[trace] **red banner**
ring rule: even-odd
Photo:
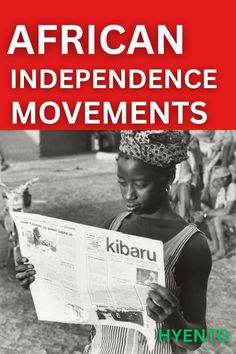
[[[0,68],[0,129],[50,129],[54,130],[67,129],[79,130],[110,129],[236,129],[233,104],[235,51],[233,46],[234,18],[233,1],[229,1],[225,4],[213,1],[192,3],[187,0],[163,2],[149,1],[139,4],[133,1],[105,2],[106,1],[81,3],[74,1],[59,2],[42,0],[38,2],[7,3],[1,13]]]

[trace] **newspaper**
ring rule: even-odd
[[[97,325],[102,324],[136,329],[146,336],[150,350],[154,347],[156,339],[155,335],[156,323],[146,314],[146,304],[147,294],[150,289],[149,285],[153,282],[165,285],[163,253],[163,245],[161,241],[124,234],[120,232],[84,225],[49,217],[27,213],[11,212],[18,231],[21,254],[29,259],[30,263],[34,264],[36,272],[36,279],[30,286],[38,320]]]

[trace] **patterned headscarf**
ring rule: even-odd
[[[187,146],[184,134],[180,131],[175,130],[160,130],[140,131],[136,131],[129,130],[125,131],[121,131],[121,140],[119,150],[127,156],[139,159],[149,164],[160,167],[172,167],[188,158],[187,153]]]

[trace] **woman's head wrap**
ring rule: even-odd
[[[132,158],[136,158],[145,162],[152,165],[165,168],[174,166],[188,158],[187,153],[187,146],[185,137],[183,132],[175,130],[161,130],[139,131],[134,131],[129,130],[125,131],[121,131],[121,140],[119,150],[125,155]]]

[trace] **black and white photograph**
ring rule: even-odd
[[[137,268],[137,276],[136,280],[138,285],[141,285],[148,286],[152,283],[158,283],[158,272],[155,272],[155,271],[142,268]]]
[[[138,324],[143,325],[143,315],[140,311],[136,311],[121,309],[97,309],[97,312],[96,310],[99,319],[101,320],[105,319],[110,320],[121,321],[128,322],[132,322]]]
[[[236,337],[235,277],[236,263],[236,130],[184,130],[62,131],[0,131],[1,157],[0,249],[0,354],[129,354],[133,353],[152,354],[182,354],[192,352],[199,354],[234,354]],[[11,217],[11,211],[32,213],[120,232],[129,235],[162,241],[164,249],[165,287],[159,284],[158,273],[138,264],[135,274],[137,284],[149,287],[145,310],[149,318],[156,322],[156,331],[167,329],[195,331],[206,331],[207,336],[203,343],[199,340],[185,341],[183,335],[177,340],[157,342],[152,352],[148,347],[145,336],[136,330],[117,326],[63,323],[38,321],[30,290],[37,280],[37,270],[31,259],[20,253],[17,231]],[[142,317],[138,311],[95,309],[99,319],[113,319],[117,321],[130,321],[140,324]],[[56,245],[44,242],[41,231],[35,230],[29,241],[34,242],[35,248],[50,247],[53,252]],[[71,311],[79,310],[72,306]]]

